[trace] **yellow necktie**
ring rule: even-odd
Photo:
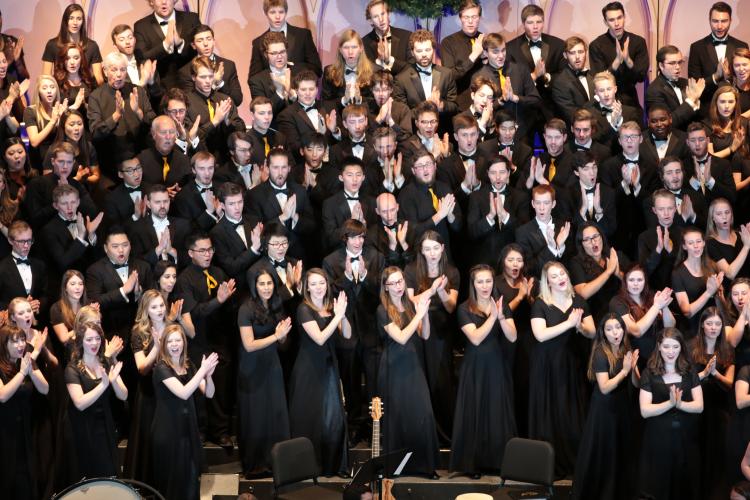
[[[270,150],[270,145],[266,136],[263,137],[264,145],[264,155],[267,157]]]
[[[500,91],[501,95],[504,94],[506,77],[503,74],[502,69],[498,69],[498,74],[500,86]]]
[[[428,190],[431,196],[433,208],[437,213],[439,206],[439,201],[432,187],[429,187]]]
[[[205,268],[203,272],[206,277],[206,282],[209,294],[211,294],[212,290],[216,288],[218,284],[217,280],[212,276],[210,274],[208,270],[206,269]]]
[[[550,159],[549,172],[548,170],[549,181],[552,181],[556,173],[555,157],[551,157]]]
[[[215,114],[214,107],[210,99],[207,99],[207,105],[209,113],[209,117],[211,121],[213,121]]]
[[[471,38],[470,41],[471,42],[471,46],[473,49],[476,43],[476,38]]]
[[[168,159],[165,155],[163,158],[163,171],[162,169],[163,177],[163,181],[167,182],[166,181],[167,177],[170,170],[170,166],[168,162]]]

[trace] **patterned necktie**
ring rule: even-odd
[[[549,181],[552,181],[554,177],[556,174],[556,163],[555,165],[556,160],[553,156],[550,159],[549,172],[548,170]]]
[[[215,114],[214,106],[213,105],[210,99],[207,99],[207,104],[209,115],[210,120],[213,121]]]
[[[432,204],[433,208],[437,213],[439,206],[439,201],[432,187],[429,187],[428,190],[431,196]]]
[[[163,168],[162,172],[163,176],[163,181],[167,182],[166,181],[167,177],[170,170],[170,166],[168,160],[168,159],[165,155],[163,158]]]
[[[212,290],[216,288],[218,284],[217,280],[209,273],[208,269],[204,269],[203,273],[206,277],[206,283],[209,294],[211,294]]]

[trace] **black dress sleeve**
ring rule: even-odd
[[[96,41],[89,39],[86,46],[84,51],[86,56],[87,62],[90,66],[96,63],[102,63],[102,58],[100,49]]]
[[[60,300],[51,306],[49,315],[50,317],[50,325],[54,326],[58,324],[63,324],[64,322],[61,309]]]
[[[739,371],[736,378],[737,381],[743,381],[747,383],[750,383],[750,365],[744,365]]]
[[[640,388],[648,392],[652,392],[652,381],[651,379],[652,375],[651,371],[647,369],[643,373],[640,380]]]
[[[609,311],[618,315],[621,317],[630,313],[629,307],[623,299],[618,296],[614,296],[610,301],[609,307]]]
[[[448,284],[447,288],[452,289],[459,290],[460,284],[460,274],[457,268],[452,265],[448,265],[445,270],[445,274],[448,280]]]
[[[460,329],[464,326],[470,324],[476,324],[469,310],[468,306],[468,302],[464,302],[459,305],[457,309],[457,323]]]
[[[57,39],[53,38],[46,43],[44,51],[42,57],[42,62],[49,62],[54,63],[57,56],[57,52],[58,52],[56,40]]]
[[[79,370],[70,362],[66,367],[64,373],[65,384],[71,384],[82,385],[81,374],[80,370]]]
[[[601,349],[597,349],[594,353],[592,359],[592,371],[595,373],[609,373],[609,363],[605,354]]]
[[[239,310],[238,315],[238,327],[252,327],[252,323],[254,318],[253,309],[253,304],[249,301],[245,301],[242,305]]]
[[[161,382],[172,377],[176,376],[174,372],[166,363],[162,362],[158,362],[154,368],[152,374],[152,376],[154,383]]]
[[[303,303],[298,306],[297,313],[297,319],[299,324],[301,325],[308,322],[313,321],[317,321],[314,315],[314,311],[306,304]]]
[[[532,319],[537,318],[541,318],[547,320],[547,316],[546,312],[548,307],[540,297],[532,304],[531,309],[530,318]]]
[[[587,301],[580,296],[576,295],[573,299],[573,307],[583,309],[583,318],[591,315],[590,309]]]
[[[574,286],[591,281],[591,280],[586,274],[583,268],[580,258],[577,256],[571,260],[569,267],[570,272],[571,282]]]

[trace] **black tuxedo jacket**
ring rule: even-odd
[[[511,62],[507,62],[503,68],[503,76],[510,79],[513,91],[519,98],[519,102],[515,103],[508,101],[501,105],[495,100],[495,111],[505,111],[516,118],[518,126],[517,137],[523,137],[527,135],[530,124],[529,116],[535,116],[535,111],[542,102],[541,97],[531,76],[525,67]],[[474,74],[480,75],[495,83],[496,88],[500,90],[500,82],[498,71],[487,63]]]
[[[571,233],[572,233],[587,222],[595,222],[599,227],[602,233],[606,235],[609,242],[615,233],[617,228],[617,215],[615,199],[615,192],[611,187],[599,182],[600,196],[600,202],[603,212],[602,219],[597,221],[594,214],[590,215],[586,213],[585,217],[581,217],[580,210],[582,203],[582,198],[580,182],[576,182],[565,191],[561,191],[558,203],[564,203],[566,206],[565,210],[569,216],[572,223]]]
[[[599,178],[603,183],[616,190],[622,190],[622,166],[630,161],[626,160],[622,153],[610,157],[600,163],[599,174]],[[640,171],[640,183],[642,187],[639,196],[649,197],[653,192],[661,187],[661,182],[658,175],[657,168],[657,161],[653,157],[645,156],[638,159],[638,163]]]
[[[91,249],[90,244],[85,244],[79,240],[72,237],[67,225],[57,214],[42,228],[40,232],[42,247],[47,256],[47,261],[55,267],[47,270],[51,272],[57,271],[57,279],[68,269],[73,269],[84,271],[92,256],[93,249]]]
[[[204,232],[208,232],[213,228],[217,221],[217,219],[206,211],[206,205],[194,180],[185,185],[177,194],[170,205],[170,214],[185,220],[190,221],[194,229],[198,229]],[[215,189],[212,186],[211,191],[216,195]]]
[[[122,181],[115,188],[108,192],[105,200],[104,213],[104,222],[105,227],[110,227],[117,225],[127,228],[134,222],[132,217],[134,214],[134,202]],[[140,189],[140,198],[143,199],[146,190]]]
[[[220,122],[218,126],[214,126],[211,122],[207,101],[210,100],[214,109],[218,108],[218,103],[229,97],[222,92],[214,91],[207,97],[195,90],[187,93],[188,101],[188,116],[191,123],[195,122],[196,118],[200,115],[200,125],[198,131],[200,142],[212,153],[221,160],[228,158],[227,138],[233,131],[245,131],[245,122],[238,116],[237,108],[233,103],[227,120]]]
[[[429,96],[425,96],[419,75],[414,65],[410,65],[405,68],[396,76],[392,96],[394,100],[406,104],[409,108],[413,109],[420,103],[426,100]],[[432,88],[437,87],[443,101],[443,109],[441,114],[455,114],[459,109],[457,102],[457,89],[452,70],[442,66],[432,65]]]
[[[541,52],[541,56],[545,63],[545,68],[547,72],[552,78],[561,71],[566,62],[563,57],[564,51],[564,41],[556,36],[546,34],[542,34],[541,39],[542,43]],[[507,56],[511,62],[521,65],[526,67],[529,73],[533,72],[535,68],[533,57],[530,50],[528,40],[524,34],[522,34],[507,43],[506,47],[507,51]],[[549,95],[549,85],[542,74],[535,82],[539,91],[543,98]]]
[[[536,276],[540,276],[543,265],[549,261],[566,261],[575,245],[574,240],[571,233],[565,243],[565,251],[562,258],[558,258],[549,250],[546,238],[539,227],[536,220],[533,216],[530,221],[517,228],[515,235],[516,241],[523,249],[525,253],[525,257],[530,275]],[[563,219],[553,218],[556,238],[565,222]]]
[[[502,250],[506,245],[515,241],[515,230],[529,220],[530,201],[527,193],[506,185],[503,207],[510,214],[507,222],[499,226],[496,217],[493,226],[489,224],[486,217],[489,212],[489,199],[492,187],[485,183],[481,188],[470,195],[468,200],[467,227],[472,246],[475,250],[475,257],[472,263],[482,263],[497,267],[500,254]]]
[[[684,101],[686,94],[686,89],[688,82],[686,78],[680,78],[677,83],[678,88],[680,88],[683,100],[681,104],[673,87],[663,75],[659,74],[649,85],[645,93],[645,103],[647,108],[657,105],[662,105],[666,107],[670,110],[672,117],[672,127],[681,130],[685,131],[690,122],[699,120],[697,111],[693,109],[691,105]]]
[[[465,109],[471,104],[470,89],[471,79],[475,73],[481,69],[483,65],[481,54],[473,63],[469,58],[472,48],[472,37],[468,36],[461,29],[443,39],[440,44],[441,64],[445,67],[451,69],[455,80],[458,94],[457,101],[460,109]]]
[[[129,235],[132,249],[130,254],[147,262],[153,267],[161,257],[156,255],[155,250],[158,245],[158,240],[151,215],[148,213],[131,225]],[[170,235],[172,246],[177,250],[178,258],[177,266],[181,269],[188,265],[190,261],[185,243],[187,237],[191,230],[190,223],[186,220],[172,216],[168,216],[169,223],[168,228]]]
[[[669,237],[673,243],[672,251],[670,254],[665,248],[659,253],[656,252],[657,242],[657,237],[655,225],[648,226],[648,228],[638,236],[638,260],[644,268],[646,272],[650,286],[652,290],[660,290],[667,286],[671,286],[671,275],[674,268],[677,254],[681,244],[681,228],[673,223],[668,229]],[[675,215],[675,220],[679,219],[679,215]]]
[[[528,172],[530,168],[530,163],[533,156],[533,151],[531,147],[521,141],[516,141],[510,146],[511,154],[511,161],[514,167],[510,175],[509,185],[518,187],[518,181],[522,171]],[[497,154],[503,154],[505,147],[500,143],[499,138],[494,138],[480,143],[478,147],[479,155],[485,158],[488,164],[491,157]],[[483,172],[482,183],[489,180],[485,178]]]
[[[404,250],[399,243],[393,251],[389,246],[389,239],[381,219],[378,217],[377,221],[368,227],[366,239],[366,244],[371,246],[384,256],[386,266],[397,266],[404,270],[406,265],[414,259],[414,245],[415,241],[414,234],[414,230],[412,226],[407,225],[407,231],[406,238],[408,249]],[[405,220],[398,218],[396,225],[396,229],[399,224],[403,224]]]
[[[666,156],[675,156],[681,159],[689,156],[689,150],[686,143],[687,133],[672,128],[671,134],[669,138],[666,152]],[[652,164],[657,165],[660,159],[659,159],[653,136],[648,128],[643,134],[643,140],[641,144],[639,153],[641,158],[645,161]]]
[[[405,141],[413,134],[412,119],[412,111],[406,104],[397,101],[393,101],[391,107],[391,114],[394,124],[391,128],[396,132],[396,139],[398,143]],[[374,99],[367,100],[370,107],[369,111],[368,124],[370,132],[374,132],[374,130],[382,126],[388,126],[387,123],[379,123],[375,120],[380,110]]]
[[[593,140],[603,145],[610,151],[619,152],[621,147],[618,141],[619,138],[618,131],[613,128],[608,121],[600,103],[595,99],[591,99],[585,106],[592,114],[596,122],[595,130],[593,136]],[[622,103],[622,115],[623,123],[630,121],[641,123],[641,114],[635,107]]]
[[[345,192],[342,189],[324,201],[322,208],[322,219],[324,235],[327,244],[326,246],[330,251],[342,244],[340,229],[345,221],[353,218],[347,201]],[[363,211],[368,226],[376,222],[379,218],[375,212],[376,203],[375,198],[364,193],[360,188],[359,197],[359,201]]]
[[[286,146],[287,142],[286,136],[281,132],[277,130],[269,128],[264,135],[256,130],[253,128],[249,130],[252,147],[250,162],[256,165],[261,165],[266,161],[264,136],[268,143],[270,148],[281,146]],[[299,154],[298,150],[295,154]]]
[[[191,60],[196,54],[190,43],[194,31],[201,23],[197,13],[175,10],[175,25],[184,44],[182,51],[178,52],[176,48],[172,54],[167,53],[164,48],[163,43],[165,36],[153,12],[134,23],[134,32],[136,40],[136,50],[140,51],[145,59],[152,59],[157,61],[157,69],[165,89],[179,86],[178,73],[179,69]]]
[[[403,187],[398,197],[400,210],[405,220],[409,221],[409,226],[414,228],[417,241],[424,232],[431,229],[437,231],[443,238],[446,249],[450,251],[450,233],[460,232],[463,226],[462,221],[463,217],[460,204],[456,204],[453,211],[455,217],[453,223],[449,223],[447,217],[441,220],[436,226],[432,219],[436,212],[433,206],[432,198],[427,186],[412,180]],[[452,192],[451,187],[440,181],[435,181],[432,186],[435,194],[439,199]]]
[[[469,195],[462,189],[461,184],[465,178],[466,170],[464,163],[456,149],[452,154],[440,160],[437,166],[436,177],[437,180],[447,184],[451,189],[462,209],[465,212],[468,206],[468,201]],[[480,155],[478,149],[474,156],[475,169],[479,179],[485,178],[486,164],[486,159]]]
[[[192,171],[189,158],[175,145],[167,156],[167,161],[170,167],[166,179],[163,176],[163,155],[153,147],[142,150],[137,156],[142,167],[142,183],[146,185],[163,184],[167,186],[172,186],[176,184],[183,186],[189,181],[192,175]]]
[[[288,61],[292,62],[298,71],[305,69],[309,69],[315,72],[319,77],[322,73],[322,67],[318,51],[313,40],[312,34],[309,29],[297,27],[287,23],[287,28],[286,37],[288,46],[287,49],[287,55]],[[263,34],[252,40],[252,52],[249,71],[249,78],[268,67],[267,61],[263,58],[262,51],[262,44],[263,36],[270,30],[266,30]]]
[[[340,99],[346,95],[346,88],[345,81],[340,85],[335,85],[330,79],[328,75],[333,65],[327,65],[323,71],[323,76],[321,84],[321,98],[325,104],[325,107],[329,109],[336,109],[340,118],[344,107]],[[364,86],[360,87],[360,94],[362,98],[363,104],[367,106],[372,97],[372,91],[369,83]]]
[[[240,106],[243,100],[243,96],[239,80],[235,63],[231,60],[222,57],[214,54],[214,68],[218,69],[220,63],[223,63],[224,68],[223,85],[218,90],[231,98],[235,106]],[[179,80],[179,87],[187,93],[191,92],[194,88],[194,84],[191,73],[191,65],[192,61],[190,61],[181,67],[178,74]]]
[[[40,300],[40,311],[44,316],[49,306],[49,295],[47,269],[44,261],[36,258],[28,257],[32,277],[31,290],[27,292],[14,258],[11,254],[0,260],[0,276],[4,277],[0,283],[0,309],[6,310],[10,301],[17,297],[26,297],[30,295],[35,299]]]
[[[697,192],[704,196],[708,206],[714,199],[721,198],[725,198],[733,205],[737,198],[737,192],[732,172],[732,165],[730,161],[724,158],[719,158],[714,156],[710,156],[710,172],[715,181],[713,188],[705,187],[705,195],[698,188]],[[692,157],[683,158],[684,176],[687,181],[695,174],[695,163]],[[685,187],[695,191],[694,187],[688,183]]]
[[[274,119],[271,126],[275,126],[275,121],[278,116],[289,103],[287,99],[280,97],[272,80],[270,70],[266,68],[259,72],[251,76],[248,80],[248,84],[252,98],[263,96],[271,100]],[[292,78],[296,73],[296,66],[291,66],[291,72]]]
[[[645,81],[649,66],[649,58],[648,49],[644,38],[633,33],[625,31],[622,38],[618,43],[622,44],[629,38],[629,55],[633,62],[633,68],[628,68],[627,64],[621,64],[615,72],[610,66],[616,57],[615,39],[608,31],[592,41],[589,46],[589,59],[592,71],[599,72],[607,70],[614,74],[617,84],[617,97],[624,104],[641,109],[639,102],[636,88],[637,84]]]
[[[282,134],[286,141],[286,146],[295,156],[298,161],[301,157],[299,151],[302,146],[302,139],[303,137],[317,132],[317,127],[311,121],[299,102],[288,106],[281,112],[277,119],[278,131]],[[324,121],[326,112],[318,101],[315,106]],[[327,129],[325,133],[330,143],[330,134]]]
[[[573,153],[580,151],[588,151],[596,158],[600,165],[612,155],[612,150],[608,147],[595,141],[592,142],[589,148],[586,148],[577,144],[574,139],[569,141],[568,140],[567,148]]]
[[[688,185],[686,180],[684,185],[680,192],[683,198],[688,197],[690,198],[696,217],[694,222],[686,221],[677,211],[674,216],[674,221],[673,225],[680,227],[689,226],[695,226],[699,228],[706,227],[708,207],[708,202],[706,196],[699,191],[694,190]],[[656,215],[653,212],[653,202],[651,197],[643,198],[643,210],[646,223],[648,227],[655,227],[657,223]]]
[[[247,247],[230,221],[223,217],[213,228],[210,233],[215,252],[214,256],[215,264],[221,267],[228,276],[236,280],[238,290],[245,291],[247,286],[246,279],[246,273],[250,266],[259,259],[261,255],[251,251],[251,233],[255,224],[250,218],[243,218],[242,222],[247,242]]]
[[[556,190],[565,189],[574,182],[577,182],[577,178],[573,172],[573,155],[567,147],[564,147],[562,153],[555,158],[555,164],[556,170],[555,175],[550,182]],[[530,173],[530,162],[528,167],[521,171],[518,180],[516,187],[520,189],[526,189],[525,185]],[[543,165],[546,166],[544,177],[549,181],[549,168],[551,164],[551,155],[547,152],[543,152],[539,157]]]
[[[129,339],[132,326],[134,322],[140,296],[132,292],[128,295],[127,300],[120,291],[123,282],[108,257],[103,257],[89,266],[86,272],[86,291],[88,299],[99,304],[102,315],[102,326],[109,338],[113,335],[120,335],[125,342]],[[142,291],[152,288],[152,278],[151,267],[145,262],[131,256],[128,262],[128,275],[134,271],[138,271],[138,281]]]
[[[690,46],[688,60],[688,77],[696,79],[705,78],[706,86],[701,98],[701,116],[708,116],[708,108],[712,97],[718,86],[713,80],[712,76],[716,69],[718,64],[718,60],[715,48],[712,42],[713,36],[710,34],[705,37],[694,42]],[[726,55],[729,59],[736,49],[741,48],[748,48],[748,44],[744,41],[738,39],[730,35],[727,38]]]
[[[593,76],[590,71],[586,77],[588,88],[588,95],[580,81],[568,64],[565,64],[562,70],[553,78],[551,86],[551,95],[558,112],[557,116],[562,117],[570,126],[572,123],[572,117],[576,110],[583,107],[595,94],[593,80]]]
[[[53,218],[57,217],[57,210],[52,206],[53,200],[52,196],[54,189],[59,183],[59,178],[54,172],[45,175],[32,178],[26,186],[26,193],[23,200],[23,207],[33,228],[37,229],[42,227]],[[85,216],[93,218],[97,215],[98,211],[86,188],[79,182],[69,176],[67,182],[79,192],[79,211]]]
[[[414,59],[409,47],[409,38],[412,32],[391,26],[390,29],[391,55],[394,59],[394,63],[390,70],[393,75],[397,74],[403,70],[407,65],[414,64]],[[377,48],[379,38],[374,29],[362,37],[366,56],[375,64],[378,57]]]
[[[352,151],[352,143],[351,139],[348,135],[344,135],[341,140],[335,144],[330,148],[329,161],[331,165],[335,167],[340,171],[342,167],[345,158],[353,156]],[[378,165],[378,159],[374,147],[374,141],[370,135],[366,133],[362,161],[366,168]]]

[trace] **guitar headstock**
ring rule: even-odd
[[[382,401],[380,397],[374,397],[370,404],[370,414],[374,422],[375,421],[379,421],[383,414],[383,406]]]

